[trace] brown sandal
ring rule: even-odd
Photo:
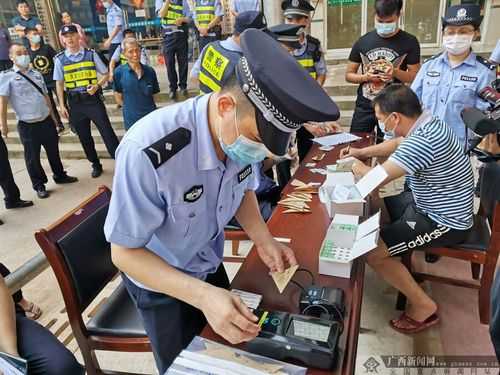
[[[26,317],[32,320],[36,320],[39,319],[43,312],[42,311],[40,307],[36,305],[32,302],[31,303],[30,301],[29,306],[26,310],[24,310],[26,314]]]
[[[430,327],[435,325],[439,322],[439,318],[436,312],[423,321],[418,321],[410,317],[404,311],[398,319],[394,319],[390,321],[390,326],[395,330],[401,333],[406,334],[414,334],[422,331]],[[407,323],[410,327],[404,328],[398,327],[398,322],[403,322]]]

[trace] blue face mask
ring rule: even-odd
[[[393,34],[397,29],[397,22],[387,23],[382,23],[375,21],[375,28],[377,32],[377,34],[383,37],[386,36]]]
[[[387,119],[393,114],[391,114],[387,116],[384,121],[378,121],[378,125],[380,129],[384,135],[384,139],[390,139],[395,138],[395,134],[394,132],[395,128],[391,130],[386,130],[385,121],[386,123]]]
[[[218,138],[222,149],[227,156],[239,165],[245,165],[258,163],[264,160],[268,154],[267,148],[263,144],[250,140],[239,133],[237,118],[237,112],[235,109],[235,124],[238,135],[236,139],[231,145],[227,145],[222,141],[220,125],[219,123],[219,134]]]
[[[41,42],[41,38],[40,35],[33,35],[30,37],[30,41],[35,44],[39,44]]]

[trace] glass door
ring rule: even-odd
[[[327,7],[327,48],[331,50],[335,50],[350,49],[356,40],[362,35],[363,30],[363,3],[367,0],[328,0],[326,5]]]

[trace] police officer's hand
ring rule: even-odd
[[[208,290],[203,295],[200,307],[210,325],[214,331],[232,344],[236,344],[252,340],[258,335],[260,328],[256,323],[258,319],[248,308],[241,299],[241,298],[224,289],[216,287],[210,285]]]
[[[8,138],[8,133],[9,131],[7,125],[1,125],[0,130],[2,137],[7,138]]]
[[[61,116],[65,119],[69,119],[69,113],[66,107],[65,106],[61,106],[60,108],[60,112]]]
[[[321,137],[324,136],[328,134],[328,129],[320,124],[312,123],[310,122],[304,125],[304,126],[308,132],[309,131],[313,136],[317,137]]]
[[[287,268],[291,266],[297,265],[297,261],[294,253],[292,249],[285,245],[279,242],[273,238],[262,245],[256,245],[257,251],[261,259],[266,265],[270,270],[270,272],[283,272]]]
[[[89,85],[87,88],[87,92],[89,95],[93,95],[98,91],[99,87],[98,85]]]
[[[103,44],[103,48],[105,49],[109,49],[111,45],[111,39],[109,38],[105,40]]]
[[[198,28],[200,36],[207,36],[208,32],[208,29],[204,27],[200,27],[199,30]]]

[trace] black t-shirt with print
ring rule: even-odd
[[[390,63],[394,67],[403,70],[407,70],[407,66],[420,63],[420,45],[416,37],[402,30],[395,35],[389,38],[381,38],[374,29],[360,38],[354,45],[348,58],[352,62],[361,64],[363,73],[369,69],[377,71],[383,70],[385,64]],[[370,105],[370,101],[387,84],[380,84],[362,83],[358,89],[358,102]],[[394,82],[400,82],[395,79]]]
[[[28,49],[33,68],[42,74],[47,87],[51,89],[55,88],[55,83],[53,79],[54,65],[54,58],[57,54],[55,50],[48,44],[43,44],[38,50],[34,51],[29,48]]]

